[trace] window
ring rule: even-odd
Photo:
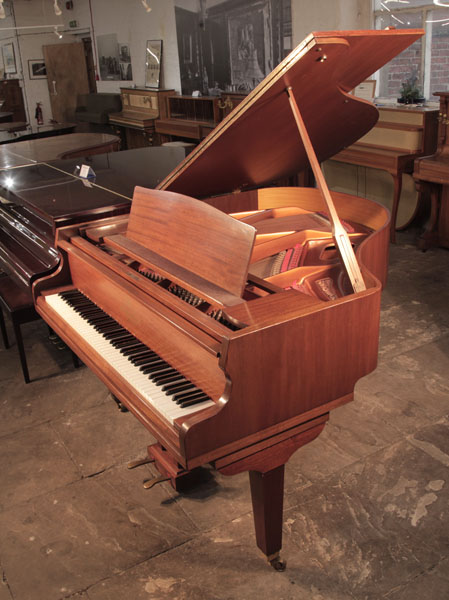
[[[449,90],[449,0],[434,0],[433,4],[428,0],[374,0],[375,29],[384,29],[389,26],[393,26],[398,29],[409,28],[422,28],[426,31],[425,36],[408,48],[379,71],[378,79],[377,96],[394,99],[400,97],[402,84],[415,84],[419,89],[422,96],[431,101],[439,101],[433,93]],[[435,4],[446,2],[447,7]]]

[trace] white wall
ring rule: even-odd
[[[371,0],[292,0],[292,16],[293,46],[298,45],[307,35],[313,31],[328,31],[347,30],[372,29],[372,13]]]
[[[162,58],[162,75],[161,88],[180,90],[180,78],[174,9],[173,0],[147,0],[152,9],[148,14],[138,0],[129,1],[117,0],[96,0],[92,4],[93,19],[95,36],[116,33],[118,42],[130,45],[133,75],[133,81],[97,81],[97,88],[99,92],[114,92],[119,91],[120,85],[132,85],[143,86],[145,79],[145,68],[146,40],[163,39]]]
[[[118,43],[129,44],[132,62],[133,80],[125,82],[97,80],[97,92],[118,92],[121,85],[144,85],[145,75],[145,49],[147,40],[163,39],[162,79],[161,88],[180,90],[180,79],[174,6],[178,4],[185,6],[184,0],[147,0],[152,12],[147,13],[139,0],[73,0],[73,10],[66,10],[65,0],[58,0],[63,14],[58,18],[53,11],[53,0],[12,0],[17,26],[51,26],[40,29],[18,29],[17,36],[14,30],[0,32],[0,45],[14,41],[18,74],[11,76],[22,79],[24,98],[27,106],[29,122],[35,124],[34,114],[36,102],[42,102],[44,121],[48,122],[51,117],[50,101],[46,80],[30,80],[28,70],[28,60],[43,58],[42,46],[48,44],[67,43],[71,41],[81,41],[81,37],[92,37],[95,64],[98,62],[96,36],[115,33]],[[369,29],[371,25],[371,0],[292,0],[293,42],[297,46],[311,31],[355,29]],[[50,29],[55,25],[59,25],[64,34],[63,40],[59,40]],[[0,28],[14,25],[11,16],[0,23]],[[198,9],[198,0],[189,0],[192,10]],[[69,21],[78,21],[75,29],[69,27]],[[209,0],[211,5],[221,0]],[[0,55],[0,67],[3,62]]]

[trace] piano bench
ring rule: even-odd
[[[13,327],[20,358],[23,375],[26,384],[30,382],[28,369],[23,341],[22,334],[20,326],[25,323],[33,321],[40,318],[35,310],[31,294],[32,293],[19,287],[8,275],[0,276],[0,327],[5,348],[9,348],[9,346],[3,313],[5,311],[11,320]]]

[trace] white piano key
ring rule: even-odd
[[[170,396],[161,390],[161,386],[156,385],[144,374],[140,371],[139,367],[134,365],[100,333],[59,295],[53,294],[45,297],[46,301],[58,314],[68,324],[97,352],[115,369],[117,373],[124,377],[146,402],[162,416],[172,424],[176,418],[194,413],[214,404],[212,400],[205,401],[193,406],[182,408],[171,399],[175,392]]]

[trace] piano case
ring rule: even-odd
[[[389,215],[385,208],[362,198],[333,193],[330,200],[315,164],[320,189],[270,186],[277,181],[334,155],[366,133],[377,120],[377,108],[349,93],[353,88],[422,35],[422,30],[312,33],[154,190],[136,188],[127,226],[109,219],[58,230],[57,246],[63,258],[58,272],[33,284],[37,311],[159,441],[149,454],[175,487],[188,471],[210,462],[224,474],[250,472],[257,544],[276,569],[284,566],[280,559],[284,465],[292,453],[321,433],[331,410],[351,400],[356,381],[376,368],[381,288],[387,274]],[[350,265],[342,268],[339,261],[340,235],[346,240]],[[352,274],[354,246],[362,280],[356,293]],[[326,210],[334,211],[333,204],[342,222],[340,234],[330,222]],[[298,133],[302,117],[307,132]]]

